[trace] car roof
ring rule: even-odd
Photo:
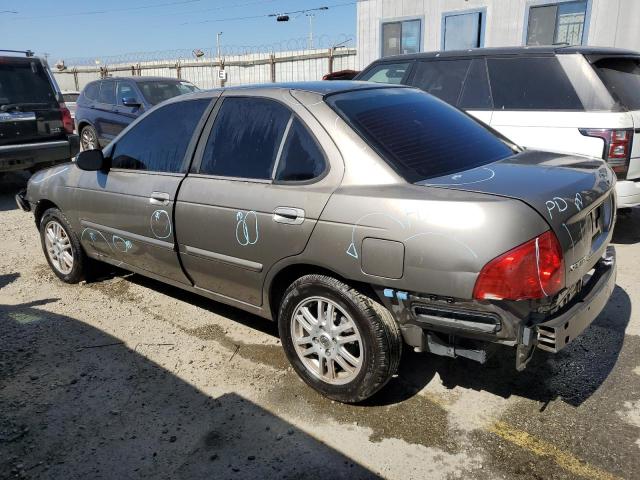
[[[403,85],[379,84],[370,82],[347,80],[336,80],[334,81],[318,81],[296,82],[270,83],[227,87],[223,89],[216,89],[215,92],[226,91],[251,91],[272,90],[276,89],[301,91],[318,94],[323,96],[359,90],[366,90],[384,88],[408,88]]]
[[[525,56],[561,54],[576,54],[606,56],[640,56],[640,52],[623,49],[603,47],[579,46],[558,46],[528,47],[501,47],[479,48],[460,50],[423,52],[419,53],[389,56],[378,60],[373,63],[406,60],[433,58],[476,57],[489,56],[511,56],[518,55]]]
[[[0,55],[0,61],[3,63],[29,63],[35,61],[39,62],[44,63],[41,57],[31,56],[27,57],[23,55],[19,57],[16,53],[16,55]]]
[[[124,80],[129,80],[135,82],[163,81],[184,82],[189,83],[193,83],[187,80],[172,77],[150,76],[128,76],[126,77],[109,77],[101,79],[95,81],[106,81],[113,80],[111,81]]]

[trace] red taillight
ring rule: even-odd
[[[504,299],[513,300],[538,299],[557,294],[565,285],[565,271],[562,250],[557,238],[552,231],[548,231],[539,236],[494,259],[484,266],[477,279],[473,294],[474,298],[481,300],[496,299],[500,300]]]
[[[633,135],[633,130],[625,129],[581,129],[580,132],[584,135],[603,139],[605,143],[603,153],[603,157],[619,178],[624,179],[627,173],[631,155]]]
[[[63,127],[66,133],[70,134],[74,132],[74,123],[71,114],[69,110],[64,103],[60,103],[59,106],[62,118]]]

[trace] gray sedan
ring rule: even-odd
[[[81,281],[97,259],[278,322],[282,344],[293,367],[305,382],[326,396],[344,402],[358,402],[374,394],[396,373],[404,343],[415,350],[485,362],[492,343],[517,348],[515,367],[522,370],[536,349],[557,352],[589,326],[608,300],[615,283],[615,254],[609,245],[615,220],[614,174],[602,160],[534,151],[525,151],[458,110],[425,93],[411,88],[340,81],[260,86],[200,92],[167,101],[146,113],[120,134],[106,149],[82,152],[74,163],[37,173],[17,200],[23,210],[33,210],[47,261],[60,280],[70,283]]]

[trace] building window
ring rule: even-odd
[[[443,31],[442,50],[454,50],[474,48],[478,48],[483,46],[483,31],[484,13],[480,11],[470,12],[452,14],[445,14],[443,17]]]
[[[405,20],[407,21],[389,22],[382,24],[382,56],[417,53],[420,51],[421,20]]]
[[[527,34],[527,45],[581,45],[583,41],[587,4],[587,0],[559,3],[530,7]]]

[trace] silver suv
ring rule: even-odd
[[[216,90],[179,97],[159,105],[132,124],[104,150],[82,151],[74,164],[42,172],[30,180],[26,194],[17,196],[22,209],[34,211],[47,261],[59,279],[71,283],[80,281],[95,260],[118,266],[278,322],[282,343],[290,362],[304,381],[326,396],[344,402],[359,402],[378,391],[398,369],[403,342],[415,350],[485,362],[488,343],[517,347],[517,369],[523,369],[536,347],[556,353],[589,326],[608,300],[615,283],[615,257],[609,243],[615,218],[614,173],[601,159],[525,151],[449,105],[417,89],[338,81]]]

